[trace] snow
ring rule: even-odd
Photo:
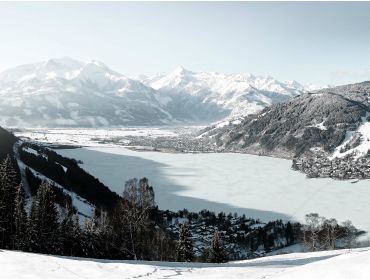
[[[57,125],[67,126],[71,126],[76,125],[76,121],[72,119],[62,118],[57,118],[54,120]]]
[[[342,181],[324,178],[307,179],[304,174],[291,170],[291,161],[282,159],[243,154],[220,153],[198,154],[178,154],[128,150],[122,147],[105,147],[101,146],[77,149],[57,150],[62,155],[82,160],[82,167],[90,173],[97,177],[114,191],[121,195],[123,191],[124,182],[133,177],[140,178],[146,176],[154,187],[157,202],[160,209],[179,210],[185,208],[194,211],[205,209],[214,211],[235,212],[251,217],[260,219],[264,222],[275,219],[303,221],[306,214],[313,212],[324,216],[336,218],[340,222],[350,219],[355,226],[366,231],[370,231],[370,222],[368,215],[370,208],[370,195],[369,180],[362,180],[352,185],[350,181]]]
[[[324,120],[320,123],[319,123],[316,124],[308,127],[315,127],[320,129],[321,130],[327,130],[327,128],[324,124],[326,120],[326,119]]]
[[[336,148],[330,158],[331,159],[336,158],[341,158],[351,154],[353,154],[355,159],[366,156],[370,150],[370,122],[366,119],[370,117],[370,113],[367,112],[365,117],[362,117],[362,121],[360,125],[356,131],[347,131],[345,138],[342,144]],[[360,135],[361,141],[359,145],[348,150],[342,153],[340,152],[342,148],[344,148],[355,136]]]
[[[0,73],[0,94],[5,97],[0,99],[0,110],[3,118],[0,125],[7,127],[58,127],[67,126],[71,127],[133,125],[161,125],[183,123],[201,123],[219,121],[229,116],[233,117],[242,116],[259,111],[265,107],[275,103],[281,102],[305,92],[305,87],[294,81],[286,82],[281,82],[269,76],[265,77],[248,74],[227,74],[211,72],[193,72],[180,67],[173,72],[152,77],[138,77],[131,79],[109,68],[101,62],[95,61],[81,62],[68,57],[57,59],[50,59],[43,62],[19,66]],[[81,109],[77,118],[69,119],[68,103],[75,103]],[[20,117],[16,125],[3,121],[8,117]],[[46,107],[44,114],[37,114],[37,109],[40,105]],[[32,111],[24,112],[24,108]]]
[[[79,196],[73,192],[67,190],[63,187],[57,183],[50,179],[46,177],[32,168],[26,165],[22,162],[19,159],[18,164],[20,169],[23,170],[27,167],[32,171],[34,175],[43,181],[46,181],[51,184],[63,190],[64,193],[71,196],[73,205],[77,210],[79,214],[79,218],[81,225],[83,225],[85,220],[85,217],[90,217],[94,214],[95,210],[95,206]]]
[[[50,104],[56,108],[60,109],[64,109],[64,107],[61,101],[57,98],[53,96],[44,96],[45,100],[50,103]]]
[[[22,149],[24,150],[24,151],[35,155],[38,156],[39,155],[37,151],[31,148],[27,147]]]
[[[183,94],[185,93],[199,97],[205,102],[214,103],[231,110],[230,116],[239,116],[257,112],[266,106],[282,101],[300,94],[307,91],[304,86],[295,81],[281,82],[271,77],[256,76],[248,73],[238,74],[227,74],[212,72],[194,72],[186,69],[181,66],[167,74],[160,74],[149,77],[135,77],[145,84],[161,92],[179,93]]]
[[[19,82],[22,82],[36,78],[36,74],[30,74],[28,75],[23,76],[20,80],[19,78]]]
[[[265,224],[254,224],[249,227],[253,229],[261,228],[265,226]]]
[[[94,125],[101,126],[131,124],[140,125],[147,124],[160,124],[172,121],[173,117],[167,119],[163,112],[169,114],[163,104],[156,100],[157,92],[138,81],[128,79],[123,75],[110,69],[101,62],[93,61],[84,63],[68,58],[53,59],[40,63],[25,65],[6,70],[0,74],[0,110],[2,114],[0,125],[7,127],[27,127],[38,126],[42,127],[85,126]],[[70,112],[67,105],[71,103],[76,107],[80,107],[79,114],[76,118],[69,119]],[[114,106],[119,106],[123,113],[116,116]],[[43,114],[39,114],[37,109],[42,106],[45,108]],[[16,117],[20,119],[16,122],[10,120]],[[125,94],[120,94],[121,90]]]
[[[26,181],[25,174],[25,170],[27,166],[31,170],[34,175],[41,179],[41,180],[46,181],[63,190],[64,193],[71,196],[72,200],[72,203],[76,208],[79,213],[80,223],[84,225],[85,217],[91,217],[95,210],[95,206],[79,196],[75,193],[65,189],[65,188],[60,185],[52,180],[46,177],[32,168],[28,166],[20,160],[17,151],[18,148],[21,143],[19,140],[14,147],[15,154],[17,155],[17,160],[18,166],[21,172],[22,178],[23,183],[28,194],[30,190]],[[44,157],[46,156],[39,153],[35,150],[29,147],[23,147],[23,150],[29,153],[36,155],[40,155]],[[65,173],[68,170],[65,166],[61,165]]]
[[[116,138],[132,136],[159,137],[172,137],[178,135],[177,128],[173,127],[169,128],[157,127],[130,127],[132,128],[110,129],[90,129],[86,128],[76,129],[44,129],[32,128],[25,130],[15,132],[16,137],[20,137],[29,138],[33,140],[45,143],[78,145],[85,146],[113,146],[106,144],[101,144],[100,141],[109,140],[113,138]],[[103,122],[104,122],[104,119],[98,119]],[[95,119],[91,117],[93,122]]]
[[[49,79],[55,79],[57,76],[57,74],[53,71],[46,73],[46,78]]]
[[[23,109],[24,113],[28,116],[32,115],[32,111],[29,109]]]
[[[54,279],[58,278],[71,279],[131,279],[135,278],[152,279],[280,279],[334,279],[338,280],[345,279],[367,279],[370,272],[370,248],[362,249],[330,251],[308,253],[296,253],[265,257],[257,259],[219,264],[155,262],[141,261],[103,260],[53,256],[2,250],[0,254],[1,277],[7,279]]]

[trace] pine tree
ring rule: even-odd
[[[26,248],[26,239],[27,215],[25,210],[24,193],[22,185],[19,185],[17,189],[15,201],[14,222],[13,248],[18,250],[22,250]]]
[[[293,244],[294,242],[294,231],[292,226],[290,222],[288,222],[286,226],[285,233],[286,244],[289,245]]]
[[[182,262],[190,262],[192,261],[194,257],[192,240],[192,236],[188,226],[186,222],[181,226],[179,240],[177,246],[177,261]]]
[[[211,246],[210,247],[208,251],[208,256],[209,262],[216,263],[222,263],[226,261],[227,259],[226,255],[221,239],[220,233],[217,231],[215,231]]]
[[[78,215],[75,214],[75,210],[72,205],[72,201],[67,201],[66,205],[66,209],[67,213],[66,213],[64,218],[61,223],[60,228],[60,239],[62,251],[63,255],[73,256],[77,256],[81,254],[81,246],[80,242],[81,238],[81,228],[80,230]]]
[[[58,217],[58,213],[54,201],[54,195],[52,190],[47,182],[42,182],[38,190],[36,197],[33,202],[30,213],[29,224],[29,239],[30,248],[32,251],[44,253],[58,253],[59,230]]]
[[[108,218],[108,213],[99,208],[95,213],[94,217],[86,219],[82,236],[83,242],[82,251],[90,257],[101,258],[122,258],[116,251],[120,251],[120,244],[113,244],[115,235],[113,235],[111,222]]]
[[[98,248],[100,247],[98,243],[99,241],[98,236],[98,232],[96,224],[95,217],[91,217],[93,218],[86,218],[82,234],[82,242],[81,247],[83,256],[88,257],[98,257],[97,252]]]
[[[4,161],[0,165],[0,248],[12,248],[12,239],[14,232],[14,212],[15,210],[14,205],[16,195],[16,191],[19,184],[19,180],[16,172],[13,166],[13,162],[10,156],[7,156]]]

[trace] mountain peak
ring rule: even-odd
[[[186,69],[182,66],[180,66],[176,68],[173,72],[173,73],[178,74],[183,74],[190,73],[192,72]]]
[[[90,60],[86,62],[85,66],[90,64],[93,65],[103,68],[107,68],[105,69],[109,68],[102,62],[97,60]]]
[[[79,61],[70,57],[66,56],[64,57],[58,58],[54,58],[46,60],[40,67],[40,68],[45,67],[65,67],[71,69],[75,69],[80,68],[83,64]]]

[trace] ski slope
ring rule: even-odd
[[[52,256],[11,251],[0,251],[1,279],[28,279],[32,278],[45,279],[99,279],[217,279],[225,278],[230,279],[317,279],[367,279],[370,274],[370,247],[361,249],[330,251],[307,253],[296,253],[266,257],[258,259],[219,264],[183,263],[100,260]]]

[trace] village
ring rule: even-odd
[[[232,214],[228,214],[221,212],[216,214],[207,210],[203,210],[198,213],[189,212],[185,209],[175,213],[171,211],[163,211],[163,217],[166,222],[167,226],[166,230],[178,236],[182,225],[186,223],[191,233],[193,244],[195,257],[201,260],[206,257],[208,249],[217,230],[220,233],[225,251],[228,251],[228,260],[238,260],[248,258],[254,258],[263,256],[267,253],[272,251],[292,244],[297,241],[294,237],[298,236],[300,232],[300,224],[295,224],[285,223],[280,220],[264,223],[258,220],[248,218],[244,215],[238,216],[236,213]]]
[[[298,170],[306,174],[310,178],[315,178],[319,177],[324,178],[330,178],[343,180],[354,179],[370,179],[370,160],[368,157],[356,158],[351,154],[341,158],[330,159],[327,153],[320,151],[311,151],[301,156],[293,159],[292,169]]]

